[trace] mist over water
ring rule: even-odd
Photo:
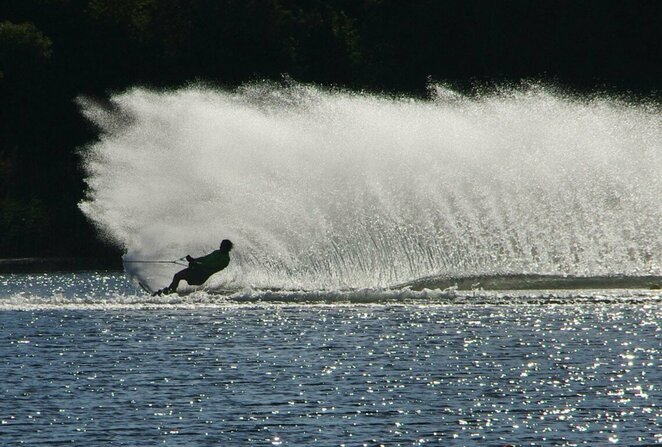
[[[82,99],[83,113],[102,130],[99,140],[83,151],[89,191],[80,207],[105,235],[126,250],[125,260],[172,260],[187,254],[198,256],[217,248],[222,238],[235,242],[231,266],[211,280],[212,286],[235,288],[247,286],[315,289],[384,287],[435,274],[452,276],[532,273],[582,275],[662,275],[662,121],[659,105],[626,103],[609,97],[579,99],[538,85],[466,98],[441,86],[431,86],[431,99],[418,100],[327,90],[312,86],[257,83],[228,92],[199,86],[164,93],[138,88],[111,97],[111,108]],[[178,265],[126,264],[132,274],[153,286],[165,286]]]

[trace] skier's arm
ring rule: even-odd
[[[200,263],[199,258],[194,258],[189,255],[186,255],[186,259],[189,263],[189,265],[196,265]]]

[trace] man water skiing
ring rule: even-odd
[[[170,285],[153,293],[155,295],[169,294],[175,292],[181,280],[185,280],[190,285],[201,285],[213,274],[226,268],[230,261],[229,253],[233,247],[233,243],[230,240],[226,239],[220,243],[220,249],[202,257],[196,258],[187,255],[186,259],[189,263],[188,267],[176,273]]]

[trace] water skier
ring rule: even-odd
[[[194,258],[189,255],[186,256],[189,266],[175,274],[170,285],[153,293],[153,295],[158,295],[175,293],[180,281],[184,280],[190,285],[202,285],[211,275],[224,269],[229,265],[230,260],[229,253],[234,245],[230,240],[226,239],[221,242],[219,249],[207,255],[198,258]]]

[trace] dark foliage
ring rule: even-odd
[[[662,2],[654,0],[546,0],[542,1],[518,0],[401,0],[5,0],[0,3],[0,257],[116,255],[116,251],[96,239],[95,233],[76,207],[85,192],[76,149],[94,138],[94,132],[81,116],[73,99],[82,94],[100,97],[131,86],[175,87],[200,80],[229,88],[254,79],[280,79],[284,73],[299,81],[376,91],[423,95],[430,79],[465,89],[478,85],[536,79],[580,91],[603,90],[659,98],[662,79]]]

